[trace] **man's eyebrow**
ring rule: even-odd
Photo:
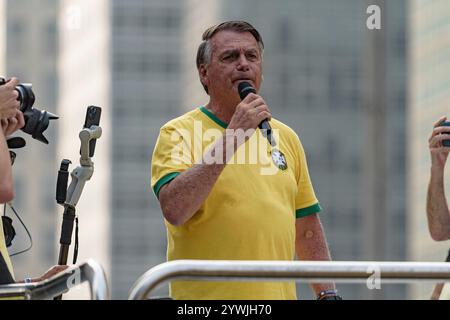
[[[224,55],[238,52],[240,50],[236,49],[229,49],[224,51],[220,54],[221,56]]]
[[[226,49],[228,50],[224,50],[221,54],[220,52],[220,56],[228,54],[236,53],[240,51],[239,49]],[[258,52],[260,51],[256,48],[248,48],[250,49],[245,49],[245,52]]]

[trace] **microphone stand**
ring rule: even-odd
[[[58,265],[67,265],[69,249],[71,242],[74,221],[75,219],[76,205],[78,202],[86,182],[92,177],[94,170],[94,164],[89,155],[90,153],[90,141],[101,137],[102,131],[101,127],[93,125],[89,128],[83,128],[78,135],[81,141],[80,160],[80,165],[71,172],[71,182],[67,192],[67,202],[64,196],[57,198],[58,203],[62,204],[64,208],[63,218],[61,230],[60,244],[60,248],[58,261]],[[63,160],[61,168],[67,170],[70,160]],[[62,294],[54,298],[56,300],[62,300]],[[61,188],[59,188],[59,192],[65,192]]]

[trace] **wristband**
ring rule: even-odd
[[[342,298],[337,294],[337,290],[333,289],[329,289],[331,290],[325,290],[320,292],[317,297],[317,300],[327,300],[330,298],[332,298],[334,300],[341,300]]]

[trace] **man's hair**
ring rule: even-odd
[[[263,53],[264,45],[262,38],[258,31],[249,23],[244,21],[226,21],[208,28],[202,35],[202,41],[198,48],[196,60],[197,70],[200,66],[202,64],[208,65],[211,60],[212,51],[210,39],[217,33],[221,31],[232,31],[240,33],[249,32],[253,35],[258,44],[261,54]],[[208,92],[208,88],[202,84],[207,94]]]

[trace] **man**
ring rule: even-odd
[[[431,171],[430,180],[428,188],[427,201],[427,211],[428,225],[431,236],[435,241],[442,241],[450,239],[450,213],[446,199],[444,189],[444,170],[450,149],[450,147],[443,146],[443,140],[449,140],[450,127],[446,126],[440,126],[446,121],[447,117],[442,117],[434,124],[434,128],[431,136],[429,139],[429,148],[431,156]]]
[[[7,146],[6,137],[23,127],[25,123],[23,114],[19,109],[18,93],[14,88],[20,83],[16,78],[12,78],[5,84],[0,86],[0,120],[1,124],[0,137],[0,203],[6,203],[12,201],[14,196],[13,187],[11,160],[10,154]],[[0,218],[0,284],[6,284],[15,282],[13,270],[11,262],[6,246],[4,237],[2,220]],[[47,271],[43,276],[35,279],[27,278],[24,282],[32,282],[44,280],[67,268],[67,266],[54,266]]]
[[[230,260],[293,260],[295,255],[304,260],[331,260],[319,216],[320,206],[315,196],[309,176],[304,151],[296,134],[285,125],[273,118],[270,123],[276,135],[276,148],[272,148],[257,128],[261,121],[272,118],[269,109],[262,97],[257,94],[251,93],[241,101],[238,92],[238,84],[244,81],[250,83],[258,92],[262,79],[263,40],[257,30],[248,23],[241,21],[232,21],[219,24],[206,30],[197,53],[197,66],[201,83],[210,97],[209,103],[165,124],[161,129],[152,160],[152,187],[159,200],[166,224],[168,236],[168,260],[187,259]],[[171,296],[176,299],[296,299],[295,283],[279,282],[191,282],[173,282],[170,287]],[[237,161],[239,152],[249,150],[256,140],[263,142],[270,152],[263,153],[257,164],[246,161],[253,156],[244,154],[244,163]],[[335,299],[337,295],[333,284],[312,284],[312,288],[319,298]],[[205,134],[199,133],[199,126]],[[211,143],[212,135],[216,139]]]
[[[450,151],[450,147],[444,146],[443,141],[449,139],[450,127],[441,125],[448,119],[444,116],[439,119],[435,124],[429,141],[429,148],[431,156],[431,171],[427,197],[427,215],[429,231],[433,240],[438,241],[442,241],[450,239],[450,213],[446,199],[444,189],[444,168]],[[446,294],[442,294],[444,287],[448,287],[444,282],[436,284],[431,297],[432,300],[439,300],[442,296],[449,295],[450,291]],[[450,262],[450,250],[449,252],[446,261]]]

